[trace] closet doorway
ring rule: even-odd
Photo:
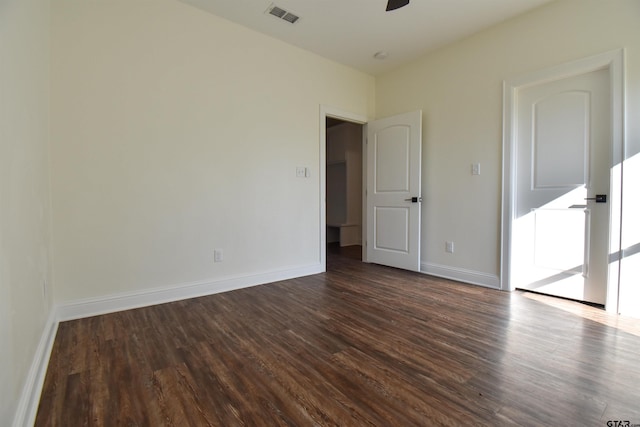
[[[326,117],[326,213],[326,249],[328,257],[346,257],[362,260],[363,220],[363,125],[330,117]]]

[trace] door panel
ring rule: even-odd
[[[601,70],[519,89],[517,105],[516,218],[513,225],[512,264],[512,280],[516,287],[604,305],[606,297],[609,212],[608,204],[584,200],[597,194],[607,194],[610,182],[609,172],[610,158],[609,78],[608,70]]]
[[[380,130],[374,137],[375,175],[374,190],[377,194],[388,192],[409,192],[409,174],[411,169],[409,164],[410,148],[410,130],[409,126],[403,125],[395,125]]]
[[[367,125],[368,132],[367,147],[367,261],[415,271],[420,271],[420,231],[421,161],[421,112],[417,111],[372,122]],[[414,196],[416,201],[412,202]]]
[[[587,234],[588,230],[587,223],[588,214],[582,209],[535,209],[534,214],[534,264],[537,268],[567,271],[580,267],[580,272],[584,273],[585,249],[585,243],[588,238]]]
[[[374,240],[376,249],[383,250],[393,251],[405,254],[409,254],[409,243],[411,239],[409,235],[410,209],[406,207],[384,207],[380,206],[375,208],[375,216],[374,221],[376,225]]]
[[[534,189],[551,188],[568,188],[585,184],[588,172],[588,157],[589,143],[588,132],[590,119],[589,114],[589,93],[582,91],[572,91],[552,95],[533,104],[533,160]]]

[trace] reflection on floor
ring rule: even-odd
[[[640,320],[625,316],[621,316],[608,313],[600,306],[594,306],[590,304],[547,295],[526,291],[517,290],[517,292],[522,294],[526,298],[540,302],[544,304],[601,324],[616,328],[640,337]]]

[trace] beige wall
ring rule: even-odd
[[[640,127],[636,119],[640,112],[640,0],[567,0],[552,3],[436,51],[413,63],[376,79],[376,117],[382,117],[420,108],[424,112],[423,191],[425,198],[423,213],[422,259],[425,264],[445,267],[495,276],[499,275],[500,249],[502,132],[502,83],[505,79],[566,62],[622,47],[626,48],[627,144],[629,158],[640,151]],[[623,226],[628,246],[638,242],[638,232],[631,238],[631,229],[640,212],[628,203],[640,185],[627,170],[625,185],[626,201]],[[470,164],[480,161],[482,174],[475,177],[470,175]],[[455,241],[456,254],[444,253],[445,241]],[[624,273],[628,291],[631,278]]]
[[[49,101],[49,2],[36,0],[7,0],[0,3],[0,285],[0,426],[11,426],[18,409],[20,396],[28,382],[29,371],[51,309],[50,297],[43,290],[44,281],[50,282],[49,220],[50,216],[48,170]]]
[[[627,56],[625,199],[623,227],[623,307],[640,296],[636,285],[640,264],[637,190],[640,172],[640,49],[640,1],[560,0],[435,52],[414,63],[376,79],[253,32],[176,1],[113,0],[106,2],[59,0],[51,12],[47,0],[3,0],[0,4],[0,331],[0,425],[11,425],[51,309],[51,290],[42,286],[52,280],[48,147],[50,122],[56,303],[70,301],[319,263],[319,105],[323,104],[360,115],[381,117],[416,109],[424,110],[424,208],[422,246],[424,263],[492,276],[499,274],[502,80],[527,72],[624,46]],[[295,166],[310,166],[311,178],[295,178]],[[472,162],[482,162],[482,176],[472,177],[468,170]],[[225,249],[225,262],[213,264],[213,248]],[[456,254],[444,254],[444,240],[456,242]]]
[[[373,115],[374,83],[373,78],[173,0],[88,2],[80,0],[59,0],[53,9],[52,32],[52,177],[56,302],[61,302],[266,272],[286,268],[320,265],[319,218],[319,111],[322,104],[364,115]],[[295,178],[296,165],[311,169],[310,178]],[[214,248],[224,249],[224,262],[213,264]]]

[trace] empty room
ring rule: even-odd
[[[640,425],[640,200],[640,0],[234,0],[2,0],[0,8],[0,426],[60,426],[485,425]]]

